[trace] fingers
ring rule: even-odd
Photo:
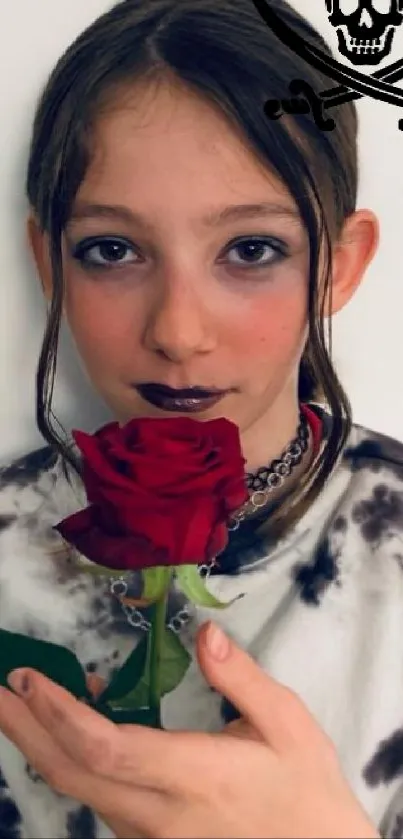
[[[117,726],[97,713],[43,675],[29,670],[14,672],[8,680],[14,690],[22,696],[26,706],[38,721],[71,759],[88,769],[94,769],[101,775],[115,775],[115,761],[119,761],[121,740]]]
[[[248,722],[241,718],[242,719],[235,720],[227,724],[223,730],[223,734],[233,737],[249,741],[253,740],[262,744],[263,740],[262,737],[255,727],[254,727]]]
[[[0,727],[5,736],[14,743],[17,748],[25,755],[28,761],[43,779],[47,781],[53,788],[57,788],[59,779],[68,775],[76,769],[74,763],[57,744],[48,732],[33,715],[23,701],[4,688],[0,688]]]
[[[300,745],[304,746],[308,744],[312,747],[314,743],[323,741],[325,736],[310,713],[305,707],[299,697],[265,673],[249,655],[241,649],[214,624],[206,623],[199,632],[197,646],[197,653],[200,666],[209,684],[227,698],[239,710],[241,714],[261,735],[265,741],[277,752]]]
[[[83,769],[108,779],[170,794],[181,794],[190,787],[200,770],[200,763],[205,764],[204,771],[209,771],[211,752],[208,735],[189,732],[168,732],[135,725],[116,725],[36,671],[25,670],[14,673],[9,680],[15,690],[21,690],[20,677],[29,675],[30,689],[24,693],[24,703],[40,726],[48,732],[63,753]],[[9,726],[20,726],[20,721],[16,720]]]
[[[75,763],[55,741],[53,737],[38,721],[24,702],[8,690],[0,687],[0,729],[5,735],[24,755],[29,763],[44,781],[55,791],[81,802],[103,816],[109,823],[126,822],[130,827],[125,835],[135,836],[137,831],[139,836],[156,835],[156,829],[173,817],[174,804],[168,797],[152,790],[138,788],[101,777]]]

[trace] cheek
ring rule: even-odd
[[[92,284],[67,283],[67,288],[65,300],[65,313],[76,344],[84,360],[90,364],[100,362],[105,366],[125,347],[127,352],[127,336],[131,335],[134,340],[133,324],[128,322],[130,315],[130,308],[121,301],[115,295],[99,294]]]
[[[224,363],[235,364],[246,373],[252,364],[267,369],[271,367],[284,369],[294,361],[302,351],[304,345],[307,320],[307,286],[301,265],[280,272],[276,282],[259,291],[255,290],[242,295],[216,294],[212,313],[207,316],[207,328],[214,331],[217,342],[217,359],[222,358]],[[128,359],[139,354],[142,329],[146,318],[144,310],[145,301],[139,296],[134,301],[130,294],[117,294],[113,287],[109,292],[105,285],[102,290],[91,282],[70,275],[66,283],[65,311],[76,345],[87,366],[95,373],[101,364],[104,371],[117,366],[124,368]]]
[[[269,294],[263,299],[259,298],[249,302],[244,315],[237,331],[236,344],[239,350],[240,359],[245,358],[253,359],[255,363],[261,362],[265,365],[286,363],[299,357],[305,345],[308,315],[307,306],[307,297],[305,291],[301,288],[289,294]]]

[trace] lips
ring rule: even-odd
[[[216,389],[207,389],[203,387],[195,387],[180,389],[174,389],[162,384],[153,383],[136,385],[136,389],[143,399],[155,407],[168,411],[197,412],[206,410],[216,404],[229,392]]]

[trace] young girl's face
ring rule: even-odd
[[[175,388],[198,386],[226,390],[226,394],[214,405],[189,416],[201,421],[224,416],[239,425],[248,466],[255,469],[293,435],[298,408],[297,395],[298,369],[307,334],[308,266],[308,239],[293,200],[282,184],[261,165],[221,114],[195,94],[178,86],[138,87],[129,98],[104,111],[96,126],[94,156],[77,196],[64,241],[65,312],[82,360],[94,385],[122,424],[134,417],[176,416],[148,402],[135,386],[146,383],[159,383]]]

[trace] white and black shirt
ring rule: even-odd
[[[184,597],[173,589],[166,620],[180,633],[183,643],[192,651],[196,627],[211,616],[275,678],[295,690],[335,744],[345,774],[354,792],[383,837],[403,838],[403,444],[354,425],[342,457],[318,498],[289,533],[275,544],[247,533],[231,543],[222,556],[221,571],[208,579],[208,588],[223,600],[238,598],[227,610],[188,609]],[[64,543],[52,527],[69,515],[87,506],[86,492],[78,477],[67,481],[60,457],[46,447],[0,471],[0,628],[61,644],[75,652],[85,669],[109,680],[146,631],[131,624],[121,602],[111,594],[110,583],[82,571],[62,549]],[[38,838],[87,839],[112,836],[110,830],[87,808],[52,791],[27,765],[23,755],[0,733],[0,839]],[[235,715],[234,709],[207,685],[193,662],[180,686],[163,700],[164,727],[217,731]]]

